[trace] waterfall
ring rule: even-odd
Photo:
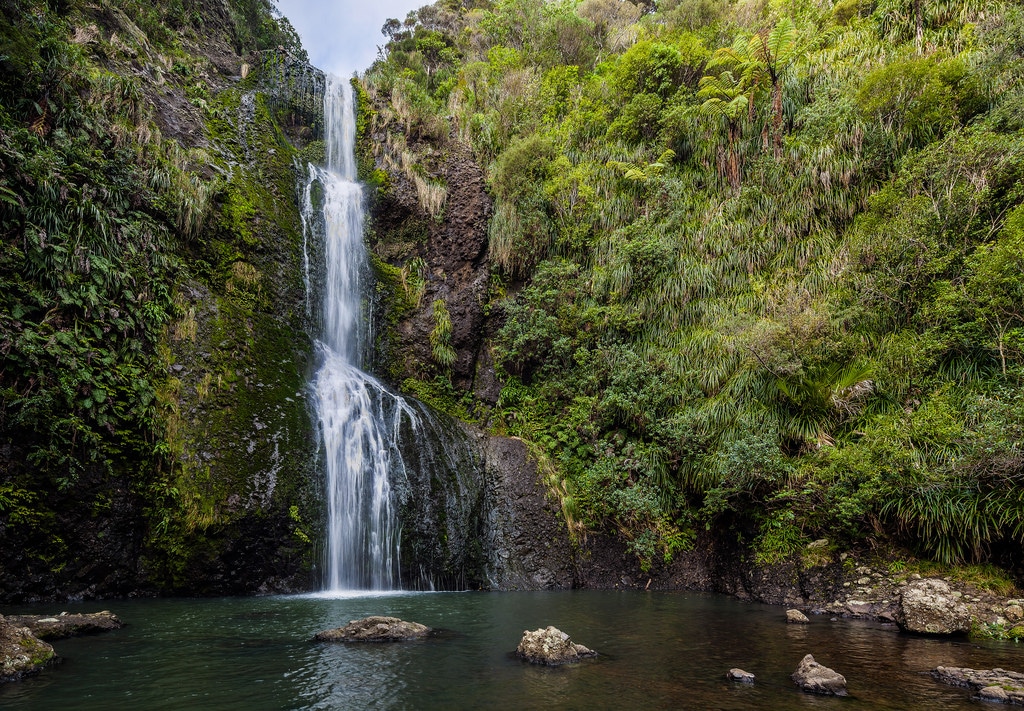
[[[347,81],[329,77],[324,93],[324,132],[326,167],[308,166],[301,191],[304,264],[308,295],[311,274],[310,253],[323,251],[322,304],[318,311],[307,297],[307,311],[316,313],[321,325],[316,347],[320,365],[312,384],[324,460],[327,523],[324,589],[327,594],[346,591],[403,589],[403,562],[408,578],[406,585],[415,589],[462,588],[481,578],[481,537],[487,527],[481,507],[484,495],[479,456],[462,426],[413,399],[400,396],[363,370],[363,356],[372,340],[365,297],[372,273],[363,239],[363,192],[356,179],[354,144],[356,134],[352,90]],[[403,516],[409,544],[405,561],[400,558]]]
[[[326,167],[309,166],[307,184],[303,194],[303,225],[309,229],[319,223],[324,243],[325,261],[321,334],[317,346],[321,365],[315,377],[313,388],[325,459],[327,518],[325,590],[333,592],[347,590],[391,590],[399,587],[399,528],[388,474],[404,477],[398,438],[403,418],[416,427],[417,414],[402,397],[390,392],[383,384],[361,370],[365,341],[369,338],[363,306],[362,287],[369,269],[363,238],[362,187],[357,183],[354,153],[355,121],[351,86],[344,80],[329,78],[324,96],[324,136],[327,160]]]

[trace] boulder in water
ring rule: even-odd
[[[933,578],[910,581],[902,590],[894,621],[903,629],[913,633],[945,635],[969,632],[971,622],[971,615],[969,610],[944,580]]]
[[[419,623],[404,621],[398,618],[383,616],[371,616],[363,619],[351,621],[345,626],[317,633],[314,637],[315,641],[330,642],[389,642],[413,640],[425,637],[431,632],[431,628]]]
[[[824,695],[847,696],[845,677],[831,669],[816,662],[811,654],[807,654],[802,660],[796,671],[791,676],[792,680],[805,692]]]
[[[35,637],[27,627],[11,624],[0,615],[0,683],[19,679],[23,676],[37,672],[48,662],[56,657],[51,645]]]
[[[108,611],[102,611],[95,613],[71,614],[63,612],[58,615],[49,616],[43,615],[28,615],[6,616],[7,623],[28,628],[34,636],[40,639],[55,639],[92,634],[122,628],[124,623],[114,614]]]
[[[800,610],[794,609],[790,609],[786,611],[786,619],[787,623],[800,624],[809,624],[809,619]]]
[[[749,684],[753,684],[756,678],[754,674],[738,668],[732,668],[727,673],[727,677],[731,680]]]
[[[579,661],[584,658],[597,656],[596,652],[580,644],[573,643],[568,634],[552,626],[531,631],[526,630],[516,650],[516,655],[525,660],[535,664],[542,664],[555,666]]]

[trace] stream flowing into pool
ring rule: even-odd
[[[1024,649],[1011,643],[953,641],[901,635],[876,623],[813,617],[809,625],[787,625],[781,608],[692,593],[564,591],[361,594],[344,597],[319,596],[108,601],[60,607],[72,612],[111,609],[128,624],[125,628],[99,636],[53,641],[64,662],[25,680],[0,686],[0,709],[151,710],[203,709],[256,711],[276,709],[878,709],[980,709],[967,690],[941,685],[927,674],[936,665],[1024,670]],[[426,641],[391,644],[328,644],[309,641],[314,633],[372,614],[389,614],[426,624],[442,632]],[[522,663],[512,655],[524,629],[554,625],[601,653],[597,659],[557,669]],[[788,677],[806,652],[847,676],[850,698],[812,697],[797,690]],[[757,674],[754,686],[728,682],[724,673],[735,666]],[[53,613],[59,609],[52,605],[35,611]]]

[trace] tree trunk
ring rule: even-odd
[[[739,134],[738,126],[730,121],[729,128],[729,178],[731,187],[735,190],[739,190],[740,180],[740,176],[738,146]]]
[[[916,51],[918,55],[922,55],[923,45],[923,4],[924,0],[914,0],[915,20],[915,39]]]
[[[782,91],[781,82],[777,81],[773,83],[772,92],[772,100],[773,118],[772,116],[774,139],[774,153],[776,160],[781,159],[782,153],[782,134],[783,114]]]
[[[1000,331],[998,338],[998,345],[1001,362],[1001,367],[1002,375],[1005,376],[1006,374],[1006,359],[1004,345],[1004,332]]]

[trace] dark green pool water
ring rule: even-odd
[[[937,665],[1024,670],[1024,648],[1010,643],[951,642],[902,635],[872,623],[815,617],[808,626],[786,625],[783,609],[694,594],[579,591],[532,593],[426,593],[332,599],[289,597],[109,601],[34,610],[40,612],[113,610],[129,624],[124,629],[99,636],[55,641],[54,646],[65,661],[28,680],[0,686],[0,708],[7,709],[416,709],[979,709],[967,691],[938,684],[926,672]],[[331,645],[309,642],[314,633],[370,614],[389,614],[447,631],[428,641],[386,645]],[[602,654],[596,661],[554,669],[525,665],[511,655],[524,629],[555,625]],[[847,677],[851,699],[811,697],[796,690],[788,677],[806,652]],[[736,665],[758,675],[754,687],[727,682],[725,671]]]

